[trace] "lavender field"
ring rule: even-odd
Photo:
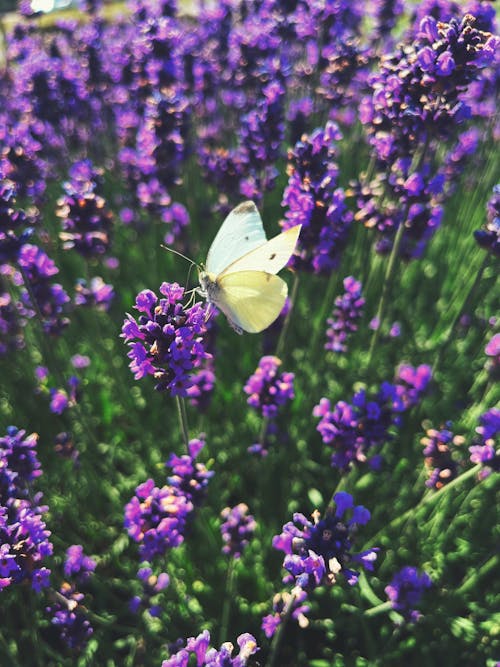
[[[22,0],[16,20],[5,23],[0,81],[0,666],[303,667],[496,666],[500,665],[500,383],[500,284],[499,40],[494,3],[486,1],[410,0],[225,0],[186,8],[172,0],[132,0],[110,21],[96,0],[49,20]],[[283,249],[301,225],[297,244],[272,271],[266,269],[261,215],[266,236]],[[261,266],[242,269],[247,237],[240,219],[250,226]],[[230,255],[240,272],[227,279]]]

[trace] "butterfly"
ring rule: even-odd
[[[231,326],[238,332],[258,333],[270,326],[277,318],[283,308],[288,292],[287,284],[275,274],[286,265],[294,251],[302,225],[295,226],[269,240],[266,237],[261,217],[254,202],[245,201],[232,210],[222,224],[209,250],[205,266],[199,271],[200,293],[211,303],[225,314]]]

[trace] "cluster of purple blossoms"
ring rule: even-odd
[[[479,475],[480,479],[484,479],[493,472],[500,472],[500,447],[498,442],[500,431],[500,408],[493,408],[481,415],[479,420],[480,424],[476,429],[478,435],[477,442],[469,448],[471,462],[476,464],[480,463],[483,467]]]
[[[345,492],[339,492],[334,495],[332,505],[327,510],[322,520],[318,511],[314,511],[312,524],[303,514],[297,513],[293,514],[293,522],[289,522],[283,526],[283,532],[273,538],[273,547],[286,553],[283,566],[289,572],[282,581],[286,584],[291,583],[309,592],[320,585],[334,585],[340,572],[351,586],[356,584],[360,573],[350,568],[354,563],[372,572],[379,548],[372,548],[359,553],[352,553],[354,538],[357,532],[358,526],[365,525],[370,519],[370,513],[364,506],[355,506],[351,495]]]
[[[474,232],[475,239],[480,246],[492,254],[496,256],[500,255],[500,184],[496,184],[493,189],[493,193],[487,205],[487,221],[482,228]]]
[[[500,380],[500,333],[492,336],[492,337],[485,347],[485,353],[490,359],[486,367],[490,376],[494,380]]]
[[[205,496],[207,484],[213,472],[207,470],[203,464],[194,462],[204,444],[203,440],[196,439],[189,442],[189,454],[181,457],[174,455],[170,457],[168,464],[172,469],[172,475],[168,477],[168,483],[161,488],[155,486],[154,481],[150,479],[136,487],[135,495],[125,507],[125,517],[124,524],[130,537],[139,544],[141,561],[151,561],[156,555],[162,555],[169,549],[180,545],[184,540],[186,525],[196,506],[200,504]]]
[[[310,609],[309,605],[304,604],[307,599],[307,592],[299,587],[296,587],[291,593],[287,592],[277,593],[273,598],[273,613],[266,615],[262,620],[262,628],[267,638],[272,638],[285,618],[289,617],[297,622],[300,628],[306,628],[309,624],[309,620],[306,615]],[[288,609],[291,604],[291,611]]]
[[[309,136],[305,135],[288,154],[288,168],[289,180],[284,192],[282,205],[287,207],[283,228],[287,229],[298,224],[302,225],[298,254],[292,257],[290,264],[295,269],[329,274],[338,265],[342,251],[346,244],[353,216],[346,208],[344,190],[338,186],[338,167],[335,161],[336,155],[335,142],[342,138],[336,123],[328,122],[324,129],[317,129]]]
[[[49,585],[50,570],[43,566],[44,559],[52,554],[53,547],[49,539],[50,533],[41,517],[49,508],[40,504],[41,493],[33,494],[31,487],[34,480],[42,474],[41,466],[36,454],[38,435],[34,433],[26,437],[25,431],[10,425],[5,436],[0,439],[0,590],[14,584],[29,582],[34,590],[38,592]]]
[[[332,317],[327,320],[329,327],[326,332],[327,342],[324,349],[339,353],[343,353],[347,351],[347,346],[346,342],[349,336],[357,330],[357,322],[362,317],[365,301],[361,294],[361,283],[351,276],[348,276],[343,282],[345,293],[335,299],[335,308],[333,312]]]
[[[37,382],[36,393],[48,396],[50,399],[50,409],[53,414],[62,414],[67,408],[72,407],[78,402],[79,396],[79,391],[80,380],[75,376],[70,376],[67,382],[67,389],[52,387],[49,386],[49,372],[47,367],[39,366],[35,370],[35,375]]]
[[[141,608],[146,608],[151,616],[156,617],[160,615],[161,611],[161,607],[157,603],[158,599],[157,597],[159,593],[167,588],[170,583],[170,579],[167,573],[162,573],[155,575],[150,567],[146,566],[142,566],[138,571],[137,576],[142,585],[142,591],[141,595],[136,595],[130,600],[129,607],[133,613],[138,613]]]
[[[404,224],[404,234],[400,251],[406,258],[420,256],[427,242],[440,224],[447,176],[454,181],[464,160],[454,161],[454,168],[440,171],[442,146],[457,140],[458,127],[470,117],[471,109],[463,94],[472,82],[480,77],[483,69],[494,61],[498,38],[477,28],[473,16],[467,15],[460,21],[453,17],[449,23],[439,23],[431,16],[423,17],[415,34],[411,34],[393,53],[383,57],[377,72],[370,78],[371,96],[364,99],[361,105],[361,120],[367,128],[379,172],[370,183],[361,183],[358,189],[358,211],[356,218],[368,227],[374,227],[382,234],[377,249],[387,253],[392,247],[396,232]],[[471,151],[465,147],[464,157]]]
[[[75,286],[74,302],[75,306],[94,307],[98,310],[108,312],[115,295],[114,289],[112,285],[104,282],[101,276],[96,276],[91,279],[89,283],[83,279],[79,279]]]
[[[9,352],[18,350],[24,347],[24,339],[22,331],[24,323],[24,319],[21,316],[17,306],[12,300],[12,298],[8,292],[0,293],[0,357],[7,355]]]
[[[239,653],[233,657],[234,647],[231,642],[226,642],[222,644],[219,650],[210,647],[210,633],[206,630],[196,637],[191,637],[187,639],[185,648],[182,648],[170,657],[162,662],[162,667],[187,667],[191,664],[190,656],[195,656],[197,667],[245,667],[250,657],[259,650],[256,640],[251,634],[247,633],[240,635],[237,639],[237,643],[239,647]]]
[[[221,552],[235,559],[239,559],[243,551],[248,545],[255,531],[257,524],[253,516],[248,514],[249,508],[245,503],[240,503],[233,508],[227,507],[222,510],[220,515],[223,521],[220,527],[222,537],[224,544]]]
[[[424,460],[428,473],[428,479],[425,483],[427,487],[438,490],[456,478],[458,473],[458,465],[453,456],[449,445],[461,445],[464,441],[463,437],[454,435],[450,430],[446,429],[437,430],[429,428],[421,441],[424,446],[423,454],[425,458]]]
[[[40,317],[45,332],[54,335],[59,335],[70,322],[64,315],[67,305],[71,299],[60,284],[52,282],[51,278],[60,271],[55,264],[42,249],[34,245],[26,243],[20,249],[17,260],[22,276],[25,288],[21,295],[22,300],[29,309],[34,309],[34,313]]]
[[[64,250],[73,249],[86,258],[102,255],[108,251],[110,244],[110,235],[113,223],[113,215],[107,207],[106,201],[101,194],[102,188],[102,171],[95,169],[89,159],[72,164],[69,173],[71,179],[63,184],[65,194],[58,201],[57,215],[61,220],[63,230],[60,234]]]
[[[184,295],[184,288],[175,283],[163,283],[159,289],[164,298],[160,298],[150,290],[144,290],[137,295],[135,308],[141,313],[137,321],[128,314],[123,326],[121,335],[130,347],[128,355],[131,360],[130,367],[136,379],[140,379],[146,375],[152,375],[158,381],[155,388],[160,391],[168,390],[173,395],[188,396],[188,391],[192,384],[192,373],[212,356],[206,352],[203,339],[206,329],[206,309],[198,303],[187,309],[180,303]]]
[[[279,407],[285,404],[294,398],[294,374],[289,372],[279,373],[278,370],[282,362],[277,356],[263,356],[255,372],[248,380],[244,388],[245,393],[249,396],[247,403],[254,408],[262,413],[265,418],[272,418],[277,415]]]
[[[421,615],[416,609],[421,601],[422,597],[426,590],[432,586],[432,582],[428,574],[423,571],[421,575],[415,567],[406,566],[399,571],[394,577],[391,582],[385,589],[386,594],[394,609],[401,614],[407,622],[416,622]]]
[[[52,604],[46,608],[46,612],[51,618],[51,622],[59,631],[61,639],[67,647],[76,652],[82,651],[85,647],[90,637],[93,633],[93,629],[87,616],[86,609],[82,603],[84,599],[84,595],[76,590],[75,586],[67,582],[63,582]]]
[[[76,577],[77,580],[81,582],[86,582],[93,574],[97,565],[96,561],[84,553],[82,545],[75,544],[69,547],[66,552],[64,567],[64,573],[66,577]]]
[[[365,463],[368,459],[368,454],[375,448],[392,439],[391,429],[401,424],[401,415],[418,403],[428,386],[432,375],[430,367],[425,365],[415,367],[405,364],[399,367],[394,383],[383,382],[378,392],[370,399],[364,389],[355,393],[351,403],[340,401],[333,406],[328,398],[323,397],[313,410],[313,415],[321,419],[316,429],[320,432],[324,443],[333,449],[330,465],[346,472],[352,465]],[[369,459],[370,466],[376,470],[380,465],[381,460],[378,454]]]
[[[60,432],[55,437],[54,451],[63,458],[71,460],[76,466],[79,462],[79,452],[75,445],[71,434],[67,432]]]
[[[0,163],[0,263],[16,261],[20,250],[22,246],[27,240],[33,231],[32,227],[35,222],[35,217],[28,214],[16,205],[17,195],[17,188],[15,183],[9,179],[3,177],[3,170]]]

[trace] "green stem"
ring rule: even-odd
[[[290,617],[295,599],[295,594],[292,592],[285,608],[282,613],[282,620],[272,640],[271,646],[268,659],[264,667],[274,667],[278,653],[284,634],[286,626]]]
[[[457,326],[462,316],[468,307],[489,263],[489,255],[486,254],[473,282],[464,300],[461,308],[459,308],[455,316],[444,340],[440,345],[432,370],[433,378],[435,376],[436,371],[440,364],[444,352],[450,340],[452,340]]]
[[[363,612],[365,617],[372,617],[392,610],[392,604],[389,600],[367,610]]]
[[[176,396],[176,403],[179,421],[180,428],[187,454],[189,452],[189,433],[187,420],[187,416],[184,398]]]
[[[485,563],[478,570],[474,571],[473,575],[467,578],[463,584],[455,591],[456,595],[460,597],[467,593],[472,589],[474,589],[480,579],[497,570],[500,559],[498,555],[494,555]]]
[[[230,613],[232,602],[234,595],[235,569],[235,559],[231,558],[227,571],[225,591],[222,613],[219,637],[219,645],[226,641],[227,641],[229,620]]]
[[[477,474],[483,465],[478,464],[462,474],[451,482],[435,492],[430,492],[427,496],[423,497],[417,505],[409,509],[389,523],[382,529],[370,538],[370,543],[374,543],[379,537],[389,529],[390,530],[397,528],[409,518],[425,506],[434,504],[446,493],[455,488],[471,477]]]
[[[323,330],[322,327],[327,313],[333,302],[333,297],[337,281],[337,274],[332,271],[328,284],[324,299],[323,300],[320,313],[315,321],[312,341],[310,347],[311,354],[314,355],[321,334]]]
[[[291,315],[294,307],[298,290],[299,282],[299,273],[294,273],[292,288],[290,298],[290,307],[286,315],[284,323],[282,328],[280,334],[276,348],[276,356],[281,357],[290,323],[291,319]]]

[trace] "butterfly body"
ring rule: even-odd
[[[259,213],[254,203],[249,201],[242,203],[231,212],[223,223],[210,248],[205,269],[199,271],[200,293],[225,314],[231,326],[240,333],[244,331],[258,333],[272,324],[283,308],[287,295],[287,285],[282,279],[275,275],[288,261],[294,250],[300,231],[300,225],[290,229],[267,241]]]

